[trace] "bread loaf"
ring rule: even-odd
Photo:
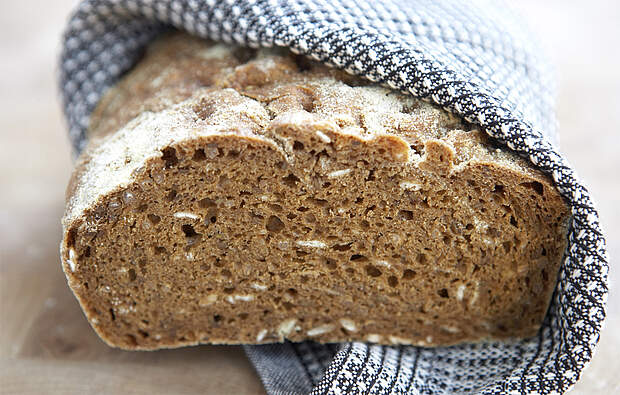
[[[153,43],[140,63],[103,97],[91,119],[88,146],[79,159],[68,189],[60,256],[69,284],[95,331],[110,345],[128,349],[152,349],[204,343],[260,343],[311,340],[322,342],[362,341],[430,346],[535,335],[546,312],[566,245],[569,210],[549,179],[518,156],[500,149],[477,128],[432,105],[278,49],[252,50],[207,42],[174,33]]]

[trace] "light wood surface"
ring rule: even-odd
[[[0,187],[0,394],[118,394],[264,394],[256,374],[239,347],[207,346],[151,352],[126,352],[110,348],[101,342],[90,328],[68,288],[60,268],[58,248],[64,191],[71,169],[71,160],[55,84],[56,61],[61,31],[71,8],[77,1],[57,0],[52,2],[4,1],[0,3]],[[620,345],[620,297],[616,291],[617,275],[612,259],[620,255],[620,174],[620,138],[620,56],[617,51],[620,35],[620,6],[616,1],[593,0],[588,2],[540,1],[530,0],[515,4],[547,44],[558,67],[560,92],[558,108],[563,151],[589,186],[598,203],[612,261],[609,315],[597,354],[572,393],[579,394],[620,393],[620,359],[616,356]]]

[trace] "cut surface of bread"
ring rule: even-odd
[[[104,96],[92,117],[88,147],[80,157],[68,189],[61,257],[67,278],[93,328],[108,344],[128,349],[152,349],[203,343],[260,343],[311,340],[322,342],[367,341],[376,343],[430,346],[535,335],[546,312],[566,245],[568,209],[548,178],[520,158],[497,148],[482,132],[434,106],[279,50],[250,50],[205,42],[178,33],[157,41],[133,70]]]

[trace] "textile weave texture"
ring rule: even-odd
[[[204,38],[254,47],[285,47],[324,63],[434,103],[478,125],[507,150],[515,151],[548,175],[572,209],[568,244],[549,312],[538,335],[531,339],[470,344],[439,348],[404,346],[383,346],[360,343],[329,345],[307,343],[246,346],[246,352],[258,371],[269,394],[333,394],[354,393],[387,394],[522,393],[533,394],[562,393],[572,386],[592,357],[605,316],[608,268],[605,243],[596,211],[588,191],[556,147],[553,76],[534,40],[522,27],[522,22],[498,1],[352,0],[86,0],[79,4],[69,22],[64,37],[60,68],[60,87],[71,140],[76,154],[84,148],[89,116],[106,89],[113,85],[139,58],[145,46],[158,34],[173,27]]]

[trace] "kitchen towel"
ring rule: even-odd
[[[448,0],[84,0],[78,6],[66,26],[59,70],[60,88],[70,136],[76,155],[84,148],[89,116],[104,92],[139,59],[145,46],[161,32],[174,28],[208,39],[254,47],[287,47],[294,52],[432,102],[480,126],[505,149],[518,153],[551,177],[572,210],[568,244],[549,312],[538,335],[530,339],[498,342],[487,342],[437,348],[405,346],[383,346],[360,343],[322,345],[310,342],[252,346],[245,347],[269,394],[342,394],[349,393],[392,394],[452,394],[456,393],[511,394],[563,393],[575,383],[593,354],[605,316],[608,268],[605,242],[594,206],[587,189],[558,150],[554,110],[554,74],[522,22],[504,3],[492,0],[459,1]]]

